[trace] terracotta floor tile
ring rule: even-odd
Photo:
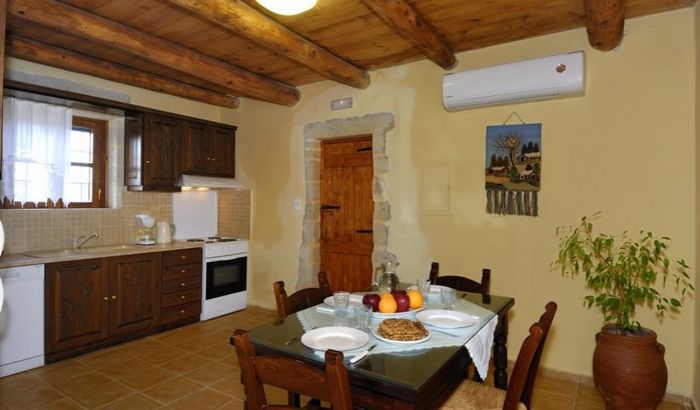
[[[245,400],[245,393],[243,383],[242,385],[239,373],[238,375],[230,376],[220,380],[217,382],[210,385],[210,387],[223,392],[227,394],[235,397],[241,400]]]
[[[182,335],[181,339],[172,345],[188,352],[197,352],[214,346],[218,344],[223,344],[226,340],[221,340],[212,334],[206,333],[207,334],[187,335],[189,334]]]
[[[29,389],[25,389],[14,391],[4,391],[2,395],[0,395],[0,408],[5,409],[25,409],[33,407],[38,407],[56,401],[65,397],[64,395],[54,388],[46,384],[42,384]]]
[[[104,375],[96,372],[90,372],[70,379],[66,379],[55,383],[54,387],[66,395],[72,398],[98,389],[105,384],[113,380]]]
[[[120,380],[130,387],[136,390],[142,391],[174,378],[176,375],[160,367],[152,367],[144,371],[130,376]]]
[[[126,344],[120,347],[120,351],[135,357],[141,358],[146,357],[157,352],[161,349],[167,345],[148,339],[143,341],[140,340]]]
[[[92,369],[74,360],[70,359],[65,361],[60,362],[32,370],[32,373],[34,373],[43,380],[50,383],[70,378],[93,371]]]
[[[147,410],[156,409],[161,407],[163,405],[141,394],[134,394],[111,404],[104,408],[106,410],[132,410],[136,409],[141,410]]]
[[[29,390],[38,385],[46,385],[47,383],[42,379],[38,377],[38,375],[31,372],[24,372],[8,377],[0,378],[0,396],[16,392]]]
[[[170,408],[178,410],[203,410],[216,409],[231,401],[232,397],[214,389],[205,388],[198,391],[174,402],[169,404]]]
[[[103,384],[98,388],[72,398],[82,406],[91,409],[101,407],[131,395],[135,392],[125,385],[115,381],[110,381],[107,383]]]
[[[594,403],[604,404],[604,400],[600,394],[594,386],[582,383],[579,383],[578,390],[576,396],[576,400],[582,400],[590,402],[596,402]]]
[[[605,410],[605,405],[600,402],[594,401],[585,400],[577,399],[574,404],[574,410]]]
[[[677,403],[673,403],[664,401],[658,406],[657,405],[657,410],[684,410],[685,406],[681,404]]]
[[[163,404],[168,404],[185,396],[195,392],[203,387],[202,385],[182,377],[178,377],[167,381],[151,388],[143,391],[143,394]]]
[[[216,363],[211,363],[185,374],[186,377],[194,381],[205,385],[209,385],[217,382],[230,376],[235,376],[240,377],[240,373],[233,368]]]
[[[118,350],[110,350],[106,352],[100,351],[81,356],[75,359],[77,361],[93,369],[98,370],[118,364],[131,359],[132,357]]]
[[[101,373],[116,379],[126,378],[153,367],[154,366],[142,360],[135,358],[130,358],[130,359],[116,364],[100,370]]]
[[[178,374],[184,374],[207,365],[211,364],[213,362],[201,356],[190,354],[178,358],[174,360],[161,365],[165,369]]]
[[[232,360],[234,360],[236,354],[235,349],[232,345],[221,344],[201,351],[196,354],[215,361],[220,361],[229,358]]]
[[[39,410],[70,410],[81,409],[83,408],[69,398],[64,398],[52,402],[42,406],[36,407]]]
[[[216,410],[245,410],[245,406],[244,401],[240,400],[235,400],[227,403],[223,406]]]
[[[188,354],[187,353],[179,349],[174,348],[166,345],[162,345],[162,347],[157,351],[147,355],[141,356],[140,358],[152,364],[161,365],[184,356]]]
[[[268,403],[281,404],[287,404],[288,400],[288,391],[276,387],[270,386],[265,386],[265,391],[266,399]]]
[[[532,399],[531,408],[537,410],[571,410],[573,407],[573,402],[574,400],[572,395],[567,395],[554,393],[547,390],[542,390],[535,388]]]
[[[578,382],[570,381],[543,375],[538,375],[535,381],[535,388],[540,390],[544,390],[557,393],[557,394],[571,396],[573,397],[576,393],[578,385]]]

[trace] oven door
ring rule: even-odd
[[[247,256],[229,256],[205,260],[206,284],[205,299],[208,300],[232,294],[246,290],[247,270]]]

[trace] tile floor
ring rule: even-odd
[[[189,409],[243,409],[244,394],[234,350],[227,341],[235,328],[252,328],[275,319],[273,311],[252,307],[242,311],[206,322],[202,322],[18,374],[0,379],[0,409]],[[595,389],[584,384],[544,376],[538,378],[532,407],[540,410],[559,409],[604,409],[603,403]],[[286,392],[272,388],[269,394],[278,402],[286,401]],[[685,409],[679,404],[663,403],[660,410]]]

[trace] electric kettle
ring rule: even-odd
[[[171,224],[164,222],[158,222],[156,225],[156,243],[163,244],[172,242],[173,230]]]

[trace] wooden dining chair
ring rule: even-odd
[[[329,296],[324,289],[318,288],[308,288],[302,289],[287,296],[284,281],[278,281],[273,284],[273,289],[277,307],[277,315],[279,319],[283,319],[287,316],[291,314],[316,305],[322,303],[325,298]]]
[[[452,275],[444,276],[439,276],[439,262],[432,262],[429,277],[431,284],[445,286],[464,292],[480,293],[487,296],[490,292],[490,285],[491,269],[482,269],[481,283],[465,277]]]
[[[545,312],[541,315],[540,320],[532,325],[529,330],[530,334],[523,343],[515,363],[508,387],[506,391],[469,380],[463,382],[442,407],[445,410],[469,410],[500,409],[507,410],[526,409],[530,407],[534,384],[543,348],[557,309],[556,303],[550,301],[545,308]]]
[[[333,410],[352,410],[352,404],[349,380],[347,370],[343,363],[343,353],[331,350],[327,350],[325,354],[325,370],[289,357],[270,355],[258,355],[250,340],[249,331],[237,329],[229,342],[235,346],[247,401],[247,409],[258,410],[273,408],[278,409],[289,409],[300,408],[289,405],[268,405],[263,385],[269,385],[307,396],[314,397],[331,404]]]
[[[327,272],[321,270],[318,274],[318,281],[319,287],[323,292],[326,297],[333,295],[333,292],[329,282]]]

